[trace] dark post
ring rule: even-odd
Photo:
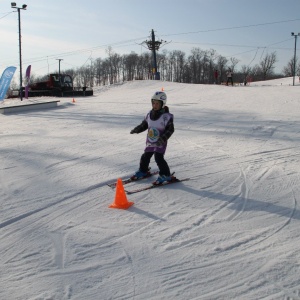
[[[293,72],[293,86],[295,85],[295,81],[296,69],[296,50],[297,40],[297,36],[300,35],[300,33],[296,34],[295,35],[293,31],[291,34],[291,35],[295,37],[294,55],[294,59]]]
[[[18,10],[18,19],[19,35],[19,56],[20,72],[20,99],[22,102],[23,98],[22,81],[22,62],[21,45],[21,21],[20,12],[20,8],[16,9]]]
[[[23,94],[22,81],[22,60],[21,43],[21,18],[20,11],[21,9],[26,10],[27,6],[26,4],[23,4],[21,8],[16,6],[17,5],[15,2],[11,2],[11,7],[17,9],[18,13],[18,19],[19,37],[19,54],[20,72],[20,92],[19,90],[20,95],[20,99],[22,102],[23,98]]]
[[[62,59],[57,59],[59,62],[59,81],[61,86],[61,78],[60,65],[61,60],[64,60]]]

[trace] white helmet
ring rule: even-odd
[[[162,108],[164,108],[166,104],[167,100],[167,95],[164,93],[166,92],[158,91],[152,96],[151,100],[157,100],[162,101]]]

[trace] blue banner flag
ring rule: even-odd
[[[0,82],[0,101],[2,101],[4,99],[11,82],[12,79],[16,69],[16,67],[12,66],[10,66],[5,69],[1,77]]]

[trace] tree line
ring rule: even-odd
[[[214,49],[206,50],[198,48],[193,48],[188,56],[184,51],[176,50],[170,51],[164,50],[160,53],[156,52],[157,67],[160,74],[160,79],[166,81],[197,84],[210,84],[214,83],[214,71],[218,69],[219,79],[219,83],[226,81],[226,72],[230,68],[234,75],[234,82],[242,83],[247,78],[256,81],[266,80],[288,76],[293,76],[294,72],[294,58],[291,59],[283,70],[281,74],[275,74],[274,70],[277,59],[276,52],[266,53],[257,64],[252,67],[243,64],[239,70],[237,67],[239,60],[235,58],[227,58],[218,54]],[[110,46],[106,51],[108,57],[104,58],[98,58],[91,61],[91,64],[75,69],[67,69],[61,72],[63,74],[70,74],[73,78],[74,86],[84,86],[91,87],[112,84],[124,81],[154,79],[153,68],[153,56],[151,51],[139,55],[134,52],[128,54],[120,55],[115,53]],[[48,75],[43,76],[33,76],[31,82],[44,80]],[[300,74],[300,64],[296,64],[296,74]]]

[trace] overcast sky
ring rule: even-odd
[[[291,32],[300,33],[300,0],[294,0],[233,0],[229,1],[225,0],[187,0],[183,1],[173,0],[112,0],[108,1],[98,0],[83,1],[75,0],[53,0],[49,1],[37,0],[26,0],[22,2],[17,2],[17,7],[27,3],[27,10],[21,10],[22,50],[23,70],[31,63],[33,74],[45,74],[58,70],[58,59],[62,59],[61,64],[61,70],[89,65],[94,59],[107,57],[106,50],[108,46],[112,46],[113,51],[119,54],[128,54],[133,51],[138,54],[149,51],[142,42],[150,39],[151,29],[155,31],[156,39],[166,41],[160,49],[184,51],[188,56],[192,48],[215,49],[220,54],[228,58],[234,57],[239,60],[238,69],[243,65],[255,66],[265,54],[276,51],[278,60],[275,70],[280,71],[294,55],[294,48],[295,38],[291,36]],[[1,40],[0,73],[9,65],[19,66],[18,29],[18,15],[15,9],[11,9],[11,1],[0,0],[0,34]]]

